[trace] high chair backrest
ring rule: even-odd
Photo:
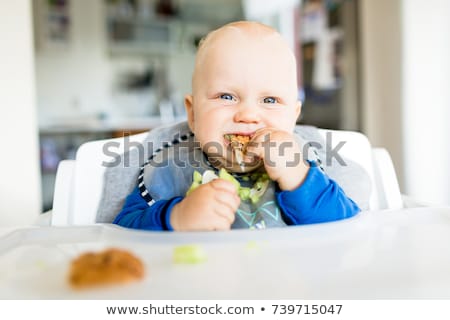
[[[113,146],[116,154],[123,153],[125,149],[125,138],[110,139],[94,141],[85,143],[78,149],[75,160],[64,160],[59,165],[56,179],[51,222],[52,225],[83,225],[96,223],[97,214],[102,197],[105,180],[106,163],[111,161],[111,155],[107,146]],[[390,156],[385,149],[374,149],[365,135],[357,132],[319,129],[320,133],[325,140],[330,133],[332,137],[330,144],[333,149],[340,142],[345,142],[339,150],[340,155],[360,165],[369,174],[372,190],[369,201],[369,210],[392,209],[402,208],[402,201],[396,176]],[[144,142],[148,136],[148,132],[127,137],[127,146]]]

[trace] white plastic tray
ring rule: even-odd
[[[45,227],[16,230],[0,238],[0,299],[329,299],[450,298],[450,208],[417,208],[394,211],[366,212],[351,219],[332,223],[258,231],[247,230],[227,232],[193,233],[177,233],[134,231],[110,225],[97,225],[82,227]],[[81,291],[71,290],[66,281],[67,271],[71,260],[78,255],[87,251],[103,249],[107,247],[117,247],[130,250],[140,257],[146,265],[146,275],[143,281],[128,285]],[[206,251],[208,258],[205,263],[194,265],[175,265],[172,261],[173,247],[187,243],[198,244]]]

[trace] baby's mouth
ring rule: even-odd
[[[245,165],[244,158],[246,151],[248,145],[252,137],[252,135],[248,134],[225,134],[224,136],[225,140],[229,143],[228,145],[232,150],[234,154],[237,163],[242,169]]]
[[[252,137],[252,135],[248,134],[225,134],[224,137],[226,141],[230,143],[233,147],[238,147],[245,148],[250,141]]]

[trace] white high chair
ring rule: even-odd
[[[78,148],[75,160],[64,160],[60,162],[57,172],[52,210],[48,213],[51,225],[87,225],[96,223],[96,216],[102,193],[105,168],[101,163],[112,159],[102,151],[105,143],[118,142],[120,146],[116,149],[119,154],[124,152],[124,138],[111,139],[88,142]],[[339,150],[340,155],[359,164],[367,171],[371,179],[372,187],[372,192],[369,203],[371,210],[398,209],[403,208],[403,202],[394,168],[390,156],[384,148],[373,148],[365,135],[357,132],[320,129],[320,133],[325,138],[326,132],[331,132],[333,136],[333,147],[341,141],[346,141],[345,145]],[[137,134],[129,137],[129,142],[143,142],[149,133]]]

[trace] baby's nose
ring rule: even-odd
[[[259,123],[261,120],[258,108],[249,104],[241,104],[238,109],[234,116],[234,122],[255,123]]]

